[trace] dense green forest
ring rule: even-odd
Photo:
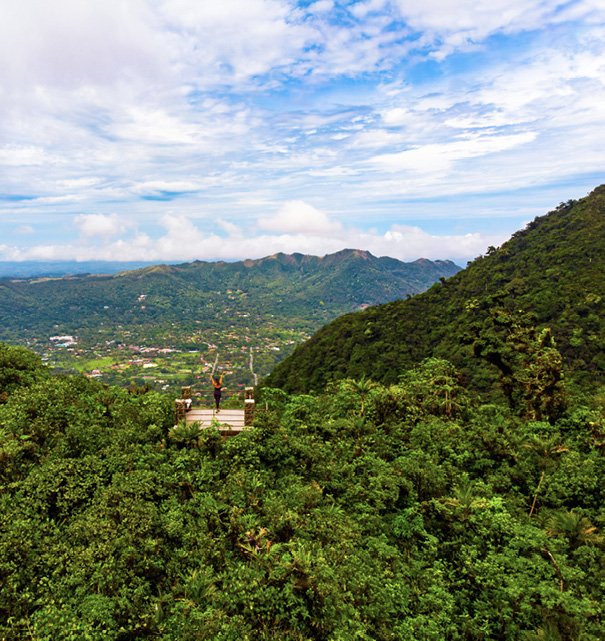
[[[0,340],[19,342],[51,333],[92,333],[109,328],[127,329],[132,337],[138,339],[156,335],[159,327],[174,333],[176,323],[183,328],[196,328],[196,321],[205,329],[221,328],[235,321],[242,328],[278,318],[308,329],[316,329],[323,323],[360,306],[393,300],[423,291],[440,278],[455,274],[460,268],[450,261],[420,260],[408,264],[389,257],[378,258],[359,250],[344,250],[324,257],[279,254],[261,259],[229,263],[197,261],[180,265],[159,265],[112,275],[87,275],[58,278],[0,279]]]
[[[53,374],[32,351],[0,343],[0,640],[191,641],[602,641],[605,637],[605,424],[603,300],[605,187],[581,201],[565,203],[459,274],[422,295],[345,317],[330,325],[284,363],[259,391],[254,427],[228,440],[215,429],[173,422],[173,399],[144,387],[117,388],[78,376]]]
[[[386,387],[365,378],[330,383],[321,395],[288,395],[279,389],[264,388],[253,429],[224,441],[216,430],[173,424],[171,400],[155,392],[107,386],[81,377],[53,375],[25,348],[0,345],[0,639],[122,641],[138,639],[237,641],[243,640],[420,641],[598,641],[605,638],[605,559],[603,533],[605,522],[605,401],[595,398],[589,407],[567,396],[559,384],[549,387],[539,397],[523,396],[515,412],[506,404],[483,404],[461,384],[461,375],[449,362],[430,358],[408,371],[398,370],[399,381]],[[552,361],[557,349],[542,342]],[[515,384],[529,380],[520,369]]]
[[[454,363],[472,388],[482,392],[493,391],[495,381],[510,378],[517,364],[506,352],[506,343],[514,343],[519,333],[528,346],[539,339],[528,335],[533,331],[549,328],[562,357],[568,374],[581,386],[605,383],[605,195],[605,186],[600,186],[584,199],[560,204],[557,209],[533,221],[498,249],[492,248],[456,275],[435,285],[423,294],[341,317],[323,328],[274,369],[267,384],[298,392],[319,390],[327,380],[364,375],[385,383],[395,383],[400,372],[428,356],[444,358]]]
[[[59,278],[0,279],[0,340],[29,347],[57,369],[85,373],[111,384],[149,386],[174,393],[200,377],[207,381],[206,372],[217,365],[228,372],[231,391],[242,390],[268,374],[276,363],[325,323],[348,311],[422,292],[440,278],[450,276],[461,269],[449,261],[419,260],[409,263],[356,250],[345,250],[324,257],[279,254],[261,259],[235,262],[197,262],[178,265],[158,265],[112,275],[84,275]]]

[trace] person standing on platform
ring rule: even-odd
[[[222,392],[222,385],[224,374],[223,372],[219,377],[215,375],[211,375],[211,380],[213,387],[213,392],[216,409],[216,413],[220,413],[220,404]]]

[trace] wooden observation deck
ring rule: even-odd
[[[251,427],[253,422],[255,405],[254,396],[254,388],[245,388],[245,409],[222,409],[218,412],[214,409],[205,409],[192,406],[191,393],[191,387],[183,387],[180,399],[175,400],[175,415],[177,424],[184,420],[188,424],[199,423],[200,429],[208,428],[214,422],[221,434],[228,436],[236,435]]]

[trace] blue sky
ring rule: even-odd
[[[0,3],[0,260],[125,260],[178,261],[259,257],[279,251],[326,254],[349,246],[403,259],[450,258],[462,263],[501,243],[530,220],[568,199],[582,197],[605,179],[605,0],[422,0],[293,1],[281,0],[85,0],[21,0]]]

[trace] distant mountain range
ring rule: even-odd
[[[122,271],[133,270],[153,265],[153,262],[145,261],[130,262],[116,261],[0,261],[0,278],[60,277],[71,275],[98,274],[114,274]]]
[[[378,258],[365,251],[347,249],[324,257],[278,254],[260,259],[235,262],[195,262],[176,265],[157,265],[110,275],[71,275],[58,278],[45,277],[0,279],[0,340],[22,339],[35,334],[54,331],[70,332],[114,325],[143,328],[151,324],[195,322],[215,326],[230,326],[235,318],[248,318],[247,323],[257,323],[270,318],[285,326],[294,318],[314,329],[341,314],[360,308],[413,295],[425,290],[440,278],[448,278],[461,269],[450,261],[431,261],[422,259],[409,263],[386,257]]]
[[[493,248],[446,282],[437,284],[421,295],[341,317],[324,327],[277,366],[265,383],[298,392],[322,389],[329,379],[367,376],[384,383],[395,383],[401,373],[428,357],[439,357],[452,361],[476,389],[487,389],[495,376],[495,369],[478,358],[478,339],[487,332],[497,333],[502,317],[527,313],[538,328],[550,327],[570,378],[588,384],[605,384],[605,188],[603,184],[582,200],[562,203],[552,212],[533,221],[498,249]],[[493,313],[502,309],[500,320]]]

